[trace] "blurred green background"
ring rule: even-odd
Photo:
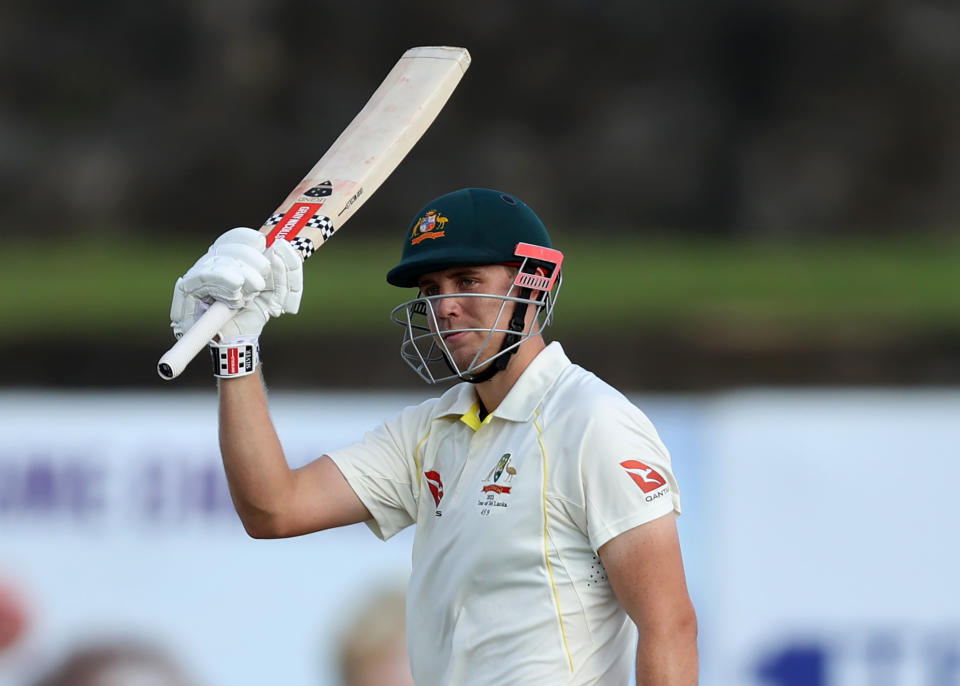
[[[0,184],[0,352],[9,362],[0,379],[5,386],[157,386],[154,361],[171,340],[166,318],[172,284],[223,230],[236,225],[259,226],[350,120],[406,47],[451,43],[469,48],[475,61],[444,112],[404,163],[340,234],[308,263],[302,314],[270,323],[262,342],[269,380],[280,386],[416,386],[420,381],[399,362],[399,331],[386,316],[407,295],[385,284],[408,221],[427,199],[461,186],[488,186],[515,193],[539,211],[567,258],[554,332],[574,359],[625,389],[691,391],[749,385],[957,385],[960,377],[960,10],[950,2],[726,2],[486,3],[481,7],[437,7],[429,3],[210,2],[137,5],[99,0],[76,7],[53,2],[7,3],[0,9]],[[194,363],[179,385],[211,385],[205,362]]]

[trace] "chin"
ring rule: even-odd
[[[490,341],[482,348],[475,347],[476,341],[471,346],[469,341],[463,341],[463,347],[448,344],[452,358],[460,370],[463,371],[472,363],[479,350],[483,361],[470,373],[476,373],[482,371],[489,363],[489,359],[499,351],[502,344],[502,339],[500,340]]]
[[[469,374],[476,374],[485,370],[489,366],[490,362],[489,360],[484,360],[471,370]],[[466,359],[462,361],[458,361],[458,367],[463,371],[467,369],[473,359],[472,355],[466,357]]]

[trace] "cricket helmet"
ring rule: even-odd
[[[540,333],[550,322],[562,279],[560,272],[563,255],[554,249],[545,226],[533,210],[512,195],[491,189],[465,188],[438,197],[423,207],[410,224],[406,233],[401,260],[387,275],[387,282],[400,287],[417,287],[419,276],[453,267],[504,264],[519,269],[507,293],[461,293],[454,295],[422,295],[395,308],[390,318],[405,329],[400,355],[422,378],[431,383],[457,378],[474,383],[485,381],[507,366],[510,357],[524,340]],[[463,331],[479,331],[486,334],[486,340],[469,364],[459,367],[440,335],[435,308],[444,297],[496,299],[502,315],[489,328],[445,330],[445,335]],[[487,344],[502,337],[497,334],[503,334],[499,350],[492,354],[486,352]],[[533,323],[528,329],[525,324],[528,307],[536,308]],[[505,318],[510,324],[497,326]]]
[[[415,216],[408,229],[401,260],[387,275],[387,281],[394,286],[415,287],[420,275],[454,266],[495,264],[516,262],[515,247],[520,242],[548,248],[553,247],[544,224],[529,206],[512,196],[495,190],[476,188],[466,188],[449,193],[431,201]]]

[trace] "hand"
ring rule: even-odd
[[[205,254],[176,282],[170,313],[172,327],[178,339],[217,299],[238,312],[217,334],[222,341],[238,337],[258,337],[269,317],[298,312],[303,290],[302,268],[303,260],[288,241],[278,240],[265,250],[266,236],[252,229],[240,227],[230,230],[219,237]]]

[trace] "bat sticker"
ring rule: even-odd
[[[331,181],[328,180],[311,188],[304,193],[305,196],[313,198],[324,198],[331,195],[333,191],[333,187]]]
[[[292,240],[308,222],[318,219],[329,221],[326,217],[318,217],[322,205],[314,203],[295,203],[276,223],[274,227],[267,236],[267,246],[271,245],[274,241],[279,239]],[[322,224],[318,223],[310,225],[322,228]],[[267,222],[271,221],[278,215],[274,214]]]

